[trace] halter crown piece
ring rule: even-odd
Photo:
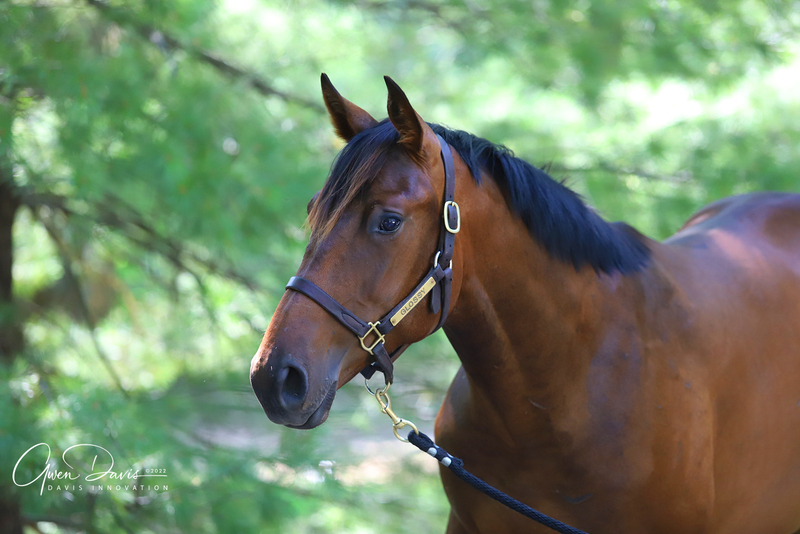
[[[358,337],[362,348],[374,357],[375,360],[360,373],[368,379],[378,370],[384,374],[386,384],[393,382],[393,362],[409,345],[402,345],[389,354],[384,345],[386,335],[430,292],[431,296],[431,309],[433,313],[440,313],[440,319],[433,333],[443,325],[449,312],[452,280],[452,260],[454,249],[455,234],[460,230],[461,223],[459,206],[454,200],[455,178],[454,164],[450,148],[443,138],[437,135],[445,171],[445,181],[443,211],[443,222],[440,232],[437,250],[432,267],[410,294],[379,320],[372,322],[365,322],[343,306],[318,286],[306,279],[296,276],[290,278],[286,288],[303,294],[318,304]]]

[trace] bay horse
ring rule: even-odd
[[[800,530],[800,194],[758,193],[719,200],[692,216],[679,232],[663,242],[652,241],[625,224],[606,222],[563,184],[499,146],[472,135],[422,121],[401,89],[388,77],[388,119],[380,122],[339,94],[324,74],[321,89],[334,129],[346,143],[321,191],[309,203],[310,242],[297,273],[279,304],[251,365],[251,385],[270,420],[294,428],[313,428],[325,421],[337,390],[374,359],[368,350],[385,342],[388,353],[428,336],[446,316],[443,328],[461,363],[434,424],[437,443],[462,460],[469,470],[511,496],[590,534],[790,534]],[[448,534],[551,532],[472,489],[443,468],[442,481],[451,506]],[[391,333],[379,332],[374,323],[349,325],[333,313],[341,308],[357,318],[379,318],[408,296],[435,267],[447,270],[448,303],[442,310],[435,290],[425,293]],[[449,229],[443,152],[451,149],[458,218],[450,264],[440,265],[442,224]]]

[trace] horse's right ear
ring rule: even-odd
[[[348,142],[360,132],[375,126],[379,123],[368,113],[340,95],[331,82],[326,73],[321,73],[321,83],[323,98],[330,116],[331,121],[338,135],[344,140]]]

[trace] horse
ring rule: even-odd
[[[608,223],[567,187],[504,148],[474,135],[423,121],[398,85],[387,77],[388,118],[380,121],[340,95],[323,73],[321,92],[335,130],[346,143],[323,187],[308,204],[311,237],[297,274],[279,303],[250,367],[251,386],[270,420],[294,428],[314,428],[325,421],[337,390],[375,360],[385,372],[406,345],[423,339],[442,324],[461,362],[435,421],[435,440],[478,476],[517,499],[572,526],[594,534],[790,534],[800,530],[800,195],[763,191],[720,200],[695,213],[675,235],[658,243],[623,223]],[[551,532],[477,492],[442,467],[441,480],[451,507],[447,534]],[[381,318],[399,302],[409,309],[391,332],[361,318]],[[455,196],[447,201],[445,150],[450,153]],[[450,258],[441,262],[443,232],[451,244]]]

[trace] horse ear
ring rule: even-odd
[[[338,135],[344,140],[348,142],[359,133],[378,124],[378,122],[368,113],[340,95],[331,82],[326,74],[322,72],[321,79],[322,95],[333,125]]]
[[[421,155],[425,132],[423,128],[427,126],[411,105],[407,97],[400,87],[388,76],[384,76],[388,91],[388,100],[387,107],[389,119],[400,134],[399,143],[405,147],[412,155],[417,156]]]

